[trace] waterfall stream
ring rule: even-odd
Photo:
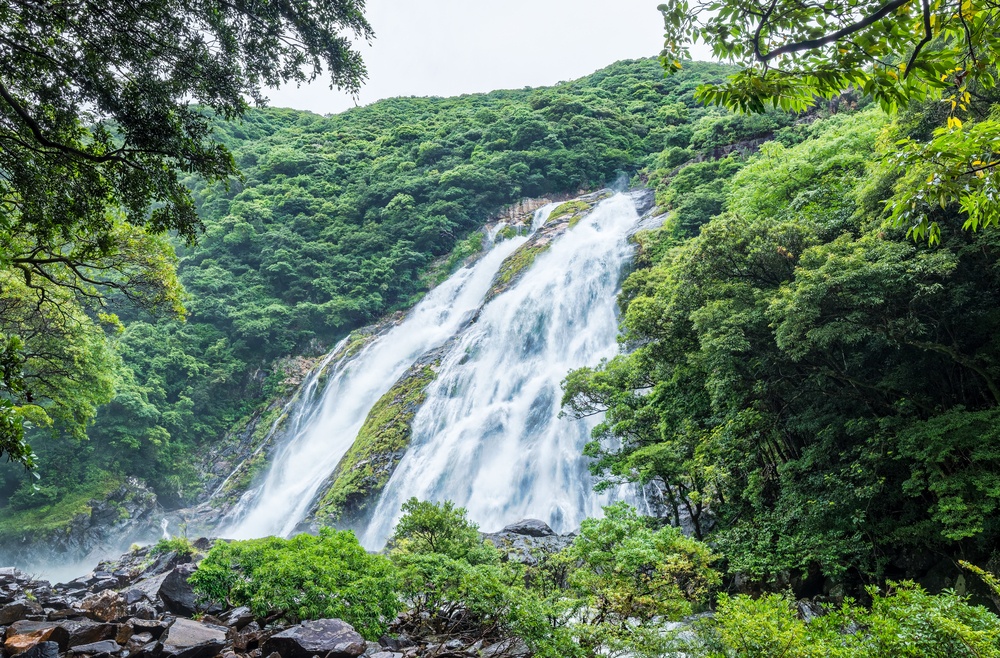
[[[632,201],[625,195],[617,195],[601,203],[576,226],[557,239],[512,288],[491,301],[443,359],[437,380],[429,387],[427,399],[414,418],[412,444],[386,486],[362,540],[368,549],[380,548],[392,531],[402,503],[412,496],[422,499],[451,500],[467,509],[472,519],[487,531],[499,530],[503,525],[527,517],[543,519],[559,532],[574,531],[585,517],[597,515],[609,499],[596,495],[582,450],[599,418],[575,419],[560,417],[561,381],[569,371],[614,356],[617,351],[616,295],[623,268],[633,252],[626,238],[639,219]]]
[[[528,271],[509,288],[484,305],[483,301],[503,260],[528,239],[520,236],[499,242],[474,265],[460,270],[431,292],[399,324],[372,341],[356,355],[333,366],[321,394],[302,397],[295,428],[286,432],[260,485],[247,491],[219,527],[219,536],[242,538],[291,534],[307,514],[321,488],[350,447],[372,406],[421,355],[453,338],[414,420],[411,444],[385,488],[361,537],[367,548],[380,549],[398,517],[400,505],[410,497],[454,501],[468,509],[470,517],[487,531],[524,517],[542,518],[558,531],[574,530],[585,517],[597,514],[610,498],[595,494],[582,450],[599,418],[575,419],[560,417],[561,381],[571,369],[599,363],[617,352],[616,296],[622,272],[634,251],[626,238],[640,220],[631,197],[620,193],[603,201],[538,255]],[[537,211],[532,230],[542,227],[554,205]],[[478,311],[477,321],[469,325],[469,318]]]
[[[351,445],[372,406],[419,356],[449,339],[479,306],[504,258],[525,242],[526,238],[516,237],[497,244],[472,266],[460,269],[418,303],[402,322],[372,342],[330,374],[317,409],[309,406],[314,396],[302,396],[302,408],[289,411],[298,421],[271,459],[271,466],[261,484],[246,492],[219,528],[218,535],[237,539],[274,535],[285,536],[292,532],[306,514],[319,489]]]

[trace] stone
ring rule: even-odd
[[[536,519],[524,519],[513,524],[511,524],[503,528],[502,532],[535,537],[545,537],[552,536],[556,534],[546,522]]]
[[[115,638],[119,631],[119,625],[110,623],[98,623],[88,620],[70,620],[59,623],[59,628],[67,634],[65,646],[70,647],[98,642]],[[53,639],[57,639],[54,634]]]
[[[23,581],[27,580],[25,574],[15,567],[4,567],[0,569],[0,584],[6,584],[6,583]]]
[[[127,607],[129,616],[133,618],[145,620],[155,620],[158,615],[156,608],[147,603],[138,603]]]
[[[77,654],[100,655],[112,655],[120,653],[122,649],[119,644],[112,640],[104,640],[99,642],[75,646],[70,648],[70,653]]]
[[[249,608],[245,606],[241,606],[231,610],[222,615],[221,620],[225,625],[240,630],[254,620],[254,616]]]
[[[152,633],[147,632],[133,634],[130,638],[126,646],[132,652],[134,652],[153,641]]]
[[[227,628],[205,624],[185,618],[177,618],[167,630],[162,640],[162,651],[165,656],[170,656],[174,658],[208,658],[219,653],[225,644]]]
[[[8,604],[0,609],[0,626],[12,624],[14,622],[25,619],[29,616],[45,614],[43,608],[36,602],[25,599]]]
[[[397,652],[391,652],[384,651],[371,654],[370,658],[403,658],[403,653]]]
[[[136,634],[143,633],[149,633],[153,639],[159,639],[167,628],[167,623],[157,620],[149,620],[137,618],[132,618],[127,623],[133,630]]]
[[[157,641],[153,641],[131,652],[129,658],[159,658],[163,653],[163,645]]]
[[[120,624],[114,641],[120,645],[126,645],[130,639],[134,632],[134,628],[127,624]]]
[[[256,621],[252,621],[243,628],[231,634],[230,638],[234,649],[241,652],[244,652],[258,648],[261,640],[264,636],[260,627]]]
[[[362,636],[355,631],[353,627],[340,619],[322,619],[313,621],[307,621],[287,629],[268,638],[261,647],[264,654],[276,652],[283,658],[311,658],[316,655],[326,658],[353,658],[361,655],[365,652],[366,644]]]
[[[111,590],[106,590],[94,595],[90,596],[81,601],[80,606],[86,616],[97,621],[109,622],[127,617],[127,607],[124,597],[118,592]]]
[[[19,654],[19,658],[59,658],[59,646],[54,642],[45,641],[38,644],[23,653]]]
[[[12,656],[21,654],[41,643],[49,640],[54,631],[53,627],[14,634],[8,634],[3,646],[6,654]]]
[[[48,614],[48,619],[51,621],[67,620],[76,619],[80,619],[84,614],[82,610],[75,608],[64,608],[66,609],[54,610]]]
[[[187,582],[196,569],[196,564],[182,564],[166,574],[157,593],[168,611],[182,615],[192,615],[197,612],[196,597],[192,585]]]
[[[508,658],[525,658],[531,654],[530,650],[522,640],[518,639],[509,639],[484,647],[480,653],[481,658],[497,658],[501,656]]]

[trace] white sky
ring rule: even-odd
[[[657,55],[662,47],[662,19],[656,7],[662,0],[437,0],[367,0],[366,15],[376,34],[371,45],[360,45],[370,75],[357,101],[362,105],[393,96],[447,96],[498,89],[544,86],[581,77],[619,60]],[[354,105],[352,98],[319,80],[308,87],[269,90],[270,105],[278,107],[291,107],[326,114],[342,111]]]

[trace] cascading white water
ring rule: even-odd
[[[271,535],[288,536],[304,518],[319,489],[352,444],[370,409],[417,358],[427,351],[442,344],[456,333],[465,320],[479,307],[502,260],[524,242],[526,238],[514,238],[499,243],[472,266],[461,269],[427,295],[400,324],[375,340],[330,375],[318,407],[311,407],[306,403],[297,412],[297,427],[290,428],[287,438],[272,458],[272,464],[261,485],[246,492],[217,530],[220,536],[239,539]],[[547,207],[539,213],[547,214],[552,208]]]
[[[511,289],[494,298],[442,359],[437,380],[429,386],[427,398],[414,418],[412,444],[386,486],[361,541],[370,549],[382,548],[398,517],[401,504],[409,498],[452,501],[468,509],[470,518],[490,532],[525,516],[546,520],[556,531],[573,531],[585,517],[597,515],[609,499],[595,494],[582,449],[598,419],[559,418],[562,380],[573,368],[594,364],[617,353],[616,295],[622,270],[633,252],[626,238],[639,221],[633,202],[627,195],[617,195],[599,204],[595,210],[553,244]]]

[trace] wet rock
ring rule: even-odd
[[[104,640],[99,642],[71,647],[70,653],[77,655],[89,655],[93,656],[102,655],[115,655],[121,653],[122,647],[113,640]]]
[[[128,606],[128,615],[133,618],[144,620],[155,620],[158,615],[156,608],[147,603],[139,603],[137,604]]]
[[[353,658],[365,652],[366,644],[363,638],[347,623],[338,619],[322,619],[313,621],[308,621],[271,636],[263,643],[262,650],[265,655],[274,652],[281,654],[282,658],[310,658],[316,654],[328,658]]]
[[[220,652],[226,641],[226,628],[214,626],[183,618],[177,618],[168,629],[162,640],[162,654],[174,658],[208,658]]]
[[[399,652],[391,652],[384,651],[371,654],[371,658],[403,658],[403,653]]]
[[[31,616],[44,614],[43,608],[37,602],[24,599],[9,604],[0,609],[0,625],[8,625],[16,621],[23,620]]]
[[[133,629],[134,634],[149,633],[152,639],[159,639],[163,634],[167,627],[167,623],[162,621],[133,618],[126,623]]]
[[[49,640],[54,631],[54,627],[35,630],[11,635],[8,629],[8,635],[3,645],[4,650],[6,654],[12,656],[21,654],[41,643]]]
[[[192,615],[197,612],[196,597],[193,588],[187,581],[196,569],[196,565],[190,564],[183,564],[167,573],[160,586],[158,592],[160,598],[168,611],[181,615]]]
[[[20,654],[18,654],[19,658],[59,658],[59,646],[54,642],[45,641],[40,643]]]
[[[86,598],[80,603],[80,607],[86,616],[97,621],[110,622],[127,617],[127,606],[124,598],[118,591],[107,590]]]
[[[119,631],[119,625],[108,623],[98,623],[88,620],[70,620],[59,623],[59,627],[67,633],[67,646],[73,646],[93,643],[115,638]]]
[[[237,630],[242,629],[255,619],[249,607],[241,606],[231,610],[222,615],[221,620],[224,624]]]
[[[130,658],[160,658],[163,653],[163,645],[158,641],[153,641],[135,650],[130,652]]]
[[[53,611],[48,614],[48,620],[53,621],[79,619],[83,616],[83,611],[79,609],[70,607],[72,608],[67,608]]]
[[[14,650],[8,647],[8,653],[19,653],[41,641],[52,641],[57,643],[62,651],[68,647],[70,635],[68,631],[60,625],[54,622],[18,621],[11,625],[6,632],[6,641],[21,648]]]
[[[807,623],[818,617],[824,616],[825,611],[819,603],[807,600],[801,600],[796,602],[797,609],[799,617]]]
[[[496,643],[483,648],[479,655],[483,658],[526,658],[532,653],[523,641],[515,638]]]
[[[134,653],[154,640],[152,633],[137,633],[129,638],[128,643],[124,646],[132,653]]]
[[[17,568],[13,567],[2,567],[0,570],[0,584],[7,584],[15,582],[23,582],[27,580],[27,576]]]
[[[545,537],[557,535],[544,521],[536,519],[524,519],[513,524],[511,524],[503,528],[502,533],[507,533],[535,537]]]
[[[256,621],[252,621],[239,631],[231,632],[229,636],[234,649],[241,652],[251,651],[258,648],[260,644],[266,637],[261,628]]]

